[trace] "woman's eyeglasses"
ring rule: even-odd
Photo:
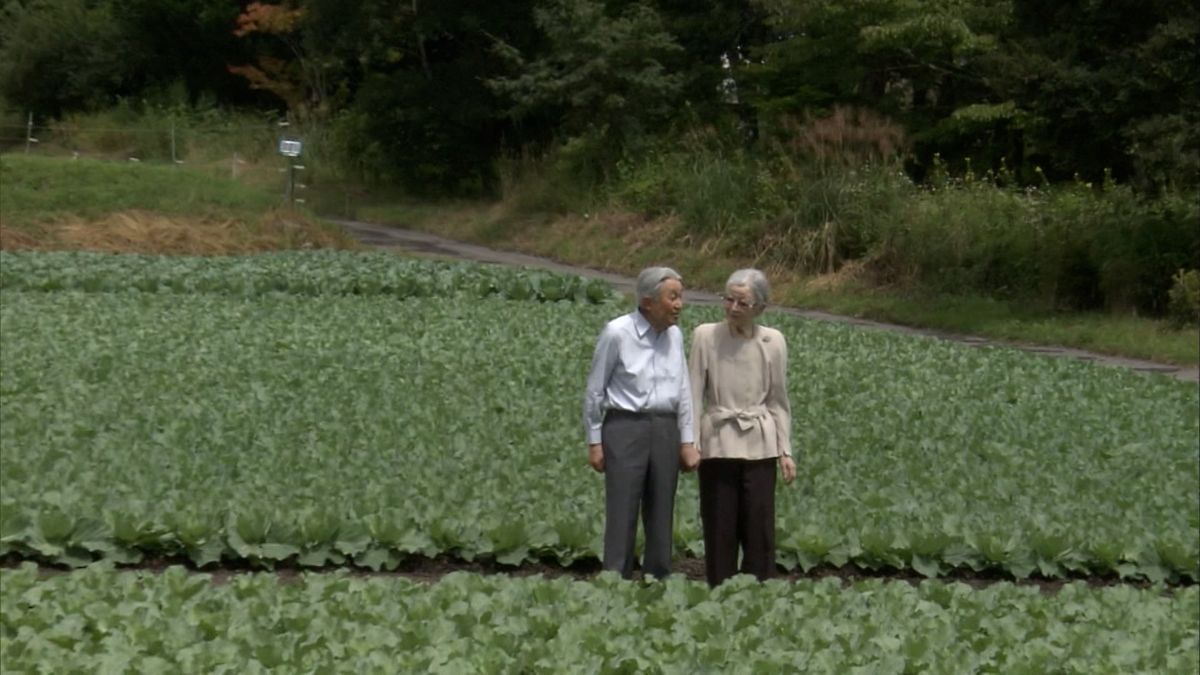
[[[745,310],[751,310],[757,305],[752,302],[748,302],[742,299],[729,296],[723,296],[723,300],[726,305],[730,305]]]

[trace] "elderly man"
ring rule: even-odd
[[[638,309],[608,322],[598,337],[584,399],[584,420],[590,466],[605,475],[606,509],[603,567],[628,578],[632,575],[637,518],[641,510],[645,537],[643,573],[661,578],[671,573],[673,510],[679,467],[689,471],[699,465],[699,454],[693,444],[692,400],[681,330],[676,326],[683,303],[682,277],[669,267],[651,267],[640,272],[637,282]]]

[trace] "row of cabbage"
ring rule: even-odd
[[[716,589],[677,578],[650,584],[626,583],[606,574],[587,582],[537,577],[487,577],[457,573],[430,585],[399,578],[309,575],[285,582],[267,574],[238,575],[222,583],[174,566],[161,573],[116,572],[103,567],[39,579],[36,566],[0,571],[0,668],[5,672],[164,672],[249,673],[281,672],[762,673],[802,672],[1041,673],[1153,672],[1195,674],[1199,647],[1200,588],[1192,587],[1168,593],[1122,586],[1094,589],[1075,582],[1050,595],[1033,588],[1000,583],[981,590],[928,580],[919,586],[871,581],[844,587],[833,581],[759,584],[741,576]]]
[[[369,297],[338,297],[43,293],[6,291],[0,309],[0,448],[0,553],[80,565],[98,558],[132,562],[149,556],[184,556],[201,565],[230,561],[393,569],[409,556],[492,558],[507,565],[544,557],[566,562],[599,556],[603,523],[603,481],[585,465],[579,406],[594,337],[617,307],[479,299],[448,303]],[[1182,581],[1200,578],[1199,407],[1196,387],[1171,380],[997,349],[982,349],[778,316],[766,317],[788,337],[799,479],[777,493],[779,563],[790,569],[851,564],[870,569],[913,569],[932,577],[957,569],[999,571],[1016,577],[1091,574]],[[685,475],[679,487],[676,544],[679,555],[702,555],[695,480]],[[718,317],[714,308],[688,308],[684,328]]]
[[[399,298],[418,297],[448,298],[498,296],[514,300],[567,301],[604,304],[617,297],[607,282],[551,272],[397,257],[386,253],[363,253],[340,251],[289,251],[245,256],[209,257],[174,257],[139,255],[113,255],[89,252],[0,252],[0,289],[10,290],[107,292],[132,291],[155,293],[208,293],[255,296],[277,293],[306,295],[379,295]]]

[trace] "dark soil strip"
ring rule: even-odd
[[[470,561],[442,556],[432,558],[412,556],[403,561],[396,570],[378,572],[352,565],[307,567],[288,562],[265,565],[243,560],[228,560],[198,568],[186,557],[147,558],[140,563],[114,566],[117,570],[158,572],[172,566],[181,566],[198,573],[209,574],[218,585],[239,574],[273,572],[283,582],[298,580],[302,575],[346,571],[357,577],[398,577],[431,584],[454,572],[518,577],[541,576],[547,578],[569,577],[578,580],[588,580],[601,572],[600,562],[595,559],[582,560],[567,565],[548,559],[524,563],[518,566],[504,565],[489,559]],[[965,568],[955,570],[936,579],[945,582],[961,582],[979,590],[998,583],[1037,587],[1045,594],[1055,594],[1067,583],[1081,581],[1094,588],[1124,585],[1142,589],[1152,589],[1156,584],[1143,580],[1122,579],[1115,575],[1073,575],[1062,578],[1048,578],[1036,575],[1019,580],[1000,570],[976,572]],[[850,564],[841,567],[819,566],[806,572],[778,570],[776,578],[791,581],[838,578],[844,586],[871,579],[908,583],[915,586],[929,579],[911,570],[884,569],[870,570]],[[25,562],[33,562],[41,566],[43,575],[68,573],[74,568],[30,557],[10,554],[0,559],[0,568],[14,568]],[[674,573],[695,581],[704,581],[704,560],[696,558],[685,558],[674,561]],[[1176,581],[1163,583],[1165,592],[1196,585],[1196,581],[1182,578]]]

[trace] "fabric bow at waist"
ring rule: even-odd
[[[714,407],[708,412],[708,416],[716,422],[732,421],[736,423],[743,432],[749,430],[757,426],[757,420],[767,417],[769,413],[765,405],[758,405],[740,409],[735,409],[724,407]]]

